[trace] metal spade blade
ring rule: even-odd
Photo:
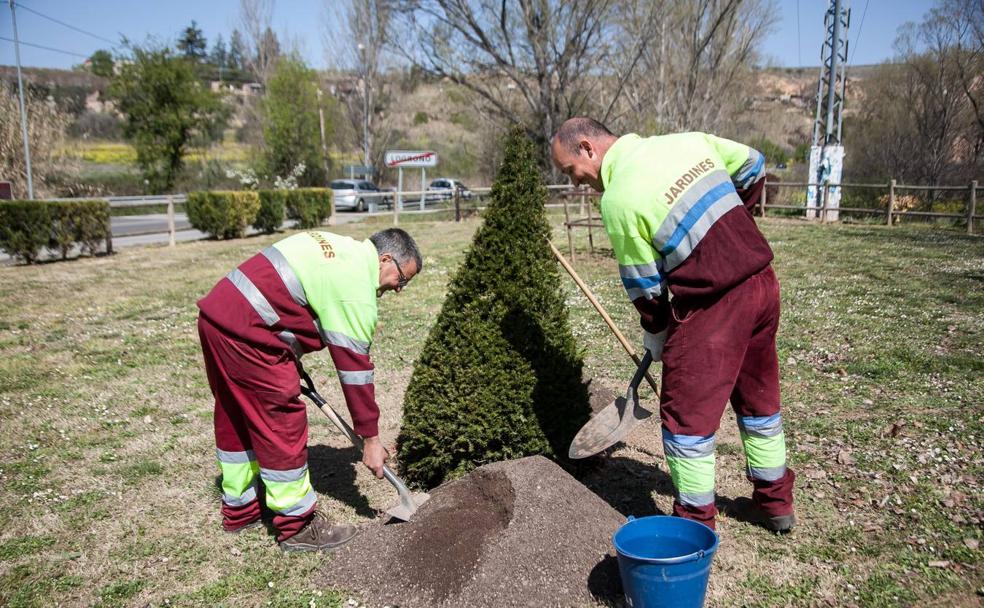
[[[620,397],[597,413],[582,427],[574,438],[569,449],[569,459],[579,459],[589,457],[604,450],[627,437],[635,427],[653,414],[639,405],[637,390],[640,382],[652,361],[651,355],[647,350],[627,390],[625,397]]]

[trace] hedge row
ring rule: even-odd
[[[0,202],[0,248],[10,255],[30,263],[36,262],[43,248],[59,251],[63,260],[76,245],[84,253],[94,254],[111,234],[109,204],[102,200],[59,201],[32,201],[16,200]]]
[[[311,228],[319,226],[332,214],[332,193],[330,189],[306,188],[291,190],[232,191],[196,192],[189,194],[186,208],[189,220],[192,226],[217,238],[238,238],[243,236],[248,225],[266,233],[272,233],[279,229],[286,217],[297,221],[297,228]]]

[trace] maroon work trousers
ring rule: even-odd
[[[253,451],[262,473],[264,469],[277,471],[302,468],[307,464],[307,442],[308,430],[305,404],[300,399],[300,380],[294,359],[286,347],[282,350],[256,346],[243,342],[224,332],[200,315],[198,327],[208,380],[214,397],[214,429],[217,449],[229,452]],[[223,525],[227,530],[234,531],[260,518],[260,505],[258,499],[241,506],[222,505]],[[300,531],[313,515],[316,505],[299,515],[274,514],[273,523],[279,533],[278,540],[284,540]]]
[[[660,411],[663,426],[670,434],[707,437],[716,433],[728,400],[739,417],[762,417],[780,413],[779,369],[776,348],[776,336],[780,315],[779,283],[770,265],[717,298],[697,306],[675,305],[662,356],[662,385]],[[784,515],[792,512],[794,472],[787,467],[785,475],[773,482],[749,478],[753,485],[753,500],[766,515]],[[717,510],[714,504],[696,507],[674,502],[674,514],[703,522],[713,528]]]

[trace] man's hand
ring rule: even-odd
[[[667,335],[667,330],[655,334],[644,330],[644,348],[651,352],[653,361],[656,362],[660,361],[663,348]]]
[[[364,438],[363,453],[362,461],[365,466],[370,469],[377,478],[383,478],[383,466],[388,456],[386,449],[383,446],[378,436]]]

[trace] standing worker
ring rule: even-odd
[[[728,399],[736,412],[755,504],[767,529],[787,533],[795,524],[792,492],[795,475],[787,466],[780,406],[779,375],[775,338],[779,320],[779,285],[770,263],[774,255],[750,213],[763,191],[764,159],[760,152],[739,143],[698,132],[644,138],[632,133],[617,138],[602,124],[589,118],[572,118],[562,125],[552,140],[553,163],[577,186],[585,183],[601,193],[601,216],[617,258],[622,283],[641,316],[645,347],[663,364],[660,409],[664,451],[675,489],[674,514],[715,528],[715,436]]]
[[[300,399],[300,380],[297,364],[302,354],[328,348],[338,374],[355,432],[364,439],[363,463],[380,479],[387,454],[378,437],[379,410],[374,397],[373,369],[368,353],[377,322],[377,298],[387,291],[400,292],[422,267],[421,255],[414,240],[403,230],[392,228],[378,232],[363,242],[324,231],[301,232],[275,243],[230,272],[198,304],[200,311],[198,326],[209,384],[215,399],[214,424],[219,466],[222,473],[222,512],[224,529],[232,533],[260,523],[257,476],[263,483],[266,506],[274,511],[273,524],[278,531],[279,546],[286,551],[328,551],[350,540],[357,530],[350,524],[332,524],[316,507],[316,496],[312,488],[307,465],[307,420],[305,404]]]

